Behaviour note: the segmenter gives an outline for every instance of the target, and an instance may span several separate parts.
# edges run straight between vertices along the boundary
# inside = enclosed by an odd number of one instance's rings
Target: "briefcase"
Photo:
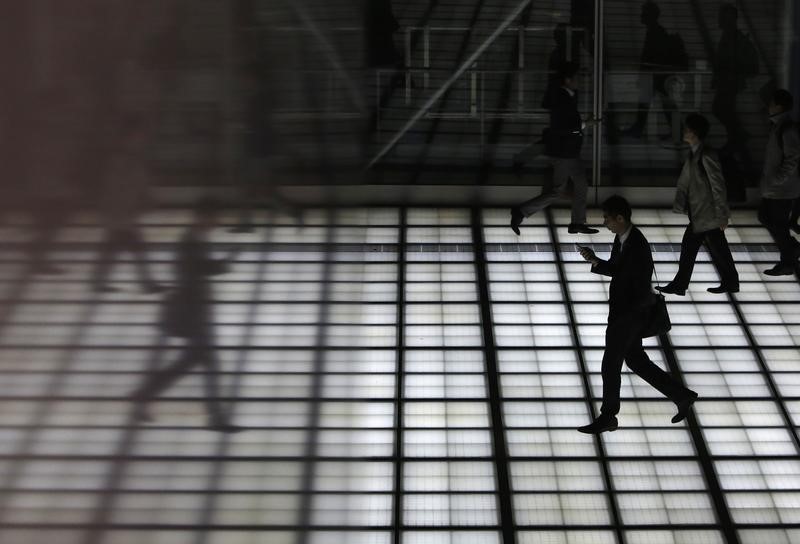
[[[641,338],[653,337],[668,332],[671,328],[671,323],[664,295],[660,294],[654,294],[654,303],[648,307],[646,319],[646,323],[641,333]]]

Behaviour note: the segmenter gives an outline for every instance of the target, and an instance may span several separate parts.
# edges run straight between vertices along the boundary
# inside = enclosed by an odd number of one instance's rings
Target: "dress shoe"
[[[707,288],[707,291],[714,294],[735,293],[739,292],[739,286],[731,288],[721,285],[720,286]]]
[[[570,224],[568,227],[568,232],[572,234],[580,233],[581,234],[595,234],[599,232],[599,230],[588,226],[585,224]]]
[[[582,433],[589,434],[599,434],[606,431],[615,431],[618,427],[618,419],[614,416],[605,416],[601,415],[590,424],[580,427],[577,430]]]
[[[778,276],[793,275],[796,269],[795,265],[786,263],[778,263],[773,268],[765,270],[763,274],[770,276]]]
[[[524,216],[521,211],[517,208],[511,208],[511,214],[510,227],[518,237],[521,233],[519,227],[523,220]]]
[[[661,293],[670,294],[674,294],[680,296],[685,296],[685,289],[681,289],[675,286],[671,283],[664,286],[656,286],[655,289]]]
[[[691,391],[689,395],[680,401],[676,403],[678,410],[677,414],[671,419],[672,424],[678,423],[686,418],[690,409],[697,399],[699,395],[695,392]]]

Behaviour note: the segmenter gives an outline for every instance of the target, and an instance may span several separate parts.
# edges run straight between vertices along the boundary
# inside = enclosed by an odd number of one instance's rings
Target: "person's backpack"
[[[687,71],[689,68],[689,57],[683,39],[679,33],[673,33],[668,35],[667,49],[666,50],[667,57],[665,64],[680,71]]]
[[[752,77],[758,75],[760,70],[758,52],[750,37],[739,30],[736,46],[736,51],[737,63],[740,68],[740,73],[746,77]]]

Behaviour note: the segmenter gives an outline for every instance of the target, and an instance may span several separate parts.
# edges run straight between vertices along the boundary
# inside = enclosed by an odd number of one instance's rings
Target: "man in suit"
[[[590,248],[581,247],[580,253],[585,260],[592,263],[592,272],[611,277],[609,304],[608,326],[606,332],[606,346],[602,362],[603,397],[600,415],[591,423],[577,429],[581,433],[594,434],[616,430],[618,426],[616,415],[620,410],[621,364],[626,361],[629,368],[677,405],[679,411],[672,419],[673,424],[682,421],[697,398],[697,394],[685,387],[650,360],[642,345],[642,334],[655,301],[651,286],[651,277],[654,267],[650,247],[642,232],[631,223],[631,207],[623,197],[615,195],[606,200],[602,206],[605,226],[616,235],[609,260],[605,261],[597,257]]]
[[[709,122],[702,115],[694,113],[686,116],[683,139],[692,147],[678,180],[673,212],[688,215],[689,223],[683,236],[678,270],[673,280],[668,285],[655,287],[661,292],[683,296],[689,284],[698,252],[704,241],[707,246],[713,263],[717,270],[721,284],[706,290],[715,294],[739,292],[739,278],[724,231],[729,224],[730,212],[727,200],[727,191],[719,160],[715,151],[703,144],[709,130]]]
[[[520,235],[519,227],[524,218],[542,210],[552,204],[565,193],[568,181],[572,179],[574,189],[573,193],[571,221],[568,228],[569,233],[593,234],[599,231],[586,225],[586,205],[588,185],[585,168],[580,158],[584,130],[586,125],[582,120],[578,108],[578,64],[571,62],[562,64],[559,78],[562,86],[553,94],[550,106],[550,125],[545,136],[545,154],[551,159],[554,169],[553,185],[545,188],[540,195],[512,208],[510,225],[515,234]]]
[[[217,204],[209,200],[202,200],[197,206],[194,223],[188,228],[179,245],[176,266],[176,288],[167,298],[163,309],[162,326],[166,335],[185,338],[186,344],[179,359],[166,368],[150,374],[132,396],[137,405],[133,417],[138,421],[148,421],[152,419],[147,409],[147,404],[197,366],[203,366],[209,429],[227,433],[237,432],[242,429],[231,424],[229,414],[220,400],[217,381],[218,365],[215,354],[213,322],[213,292],[208,277],[226,273],[225,262],[210,258],[208,238],[216,223],[217,215]]]

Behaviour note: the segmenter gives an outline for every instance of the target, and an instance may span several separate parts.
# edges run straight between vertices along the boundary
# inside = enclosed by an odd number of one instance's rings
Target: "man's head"
[[[660,8],[655,2],[647,0],[642,6],[640,19],[642,24],[646,26],[656,25],[660,16]]]
[[[784,89],[779,89],[774,92],[769,105],[769,115],[776,115],[791,111],[793,108],[793,97],[790,92]]]
[[[692,113],[686,117],[684,123],[683,140],[692,146],[700,143],[706,138],[710,129],[710,125],[707,119],[698,113]]]
[[[576,62],[565,62],[560,66],[559,73],[559,78],[563,87],[568,88],[574,91],[578,89],[579,77],[579,68]]]
[[[604,220],[604,224],[613,234],[622,234],[627,230],[631,223],[632,210],[629,203],[624,197],[617,195],[613,195],[604,201],[601,206]]]
[[[720,7],[718,20],[719,28],[723,30],[734,30],[737,28],[738,14],[738,9],[731,3],[723,3]]]

